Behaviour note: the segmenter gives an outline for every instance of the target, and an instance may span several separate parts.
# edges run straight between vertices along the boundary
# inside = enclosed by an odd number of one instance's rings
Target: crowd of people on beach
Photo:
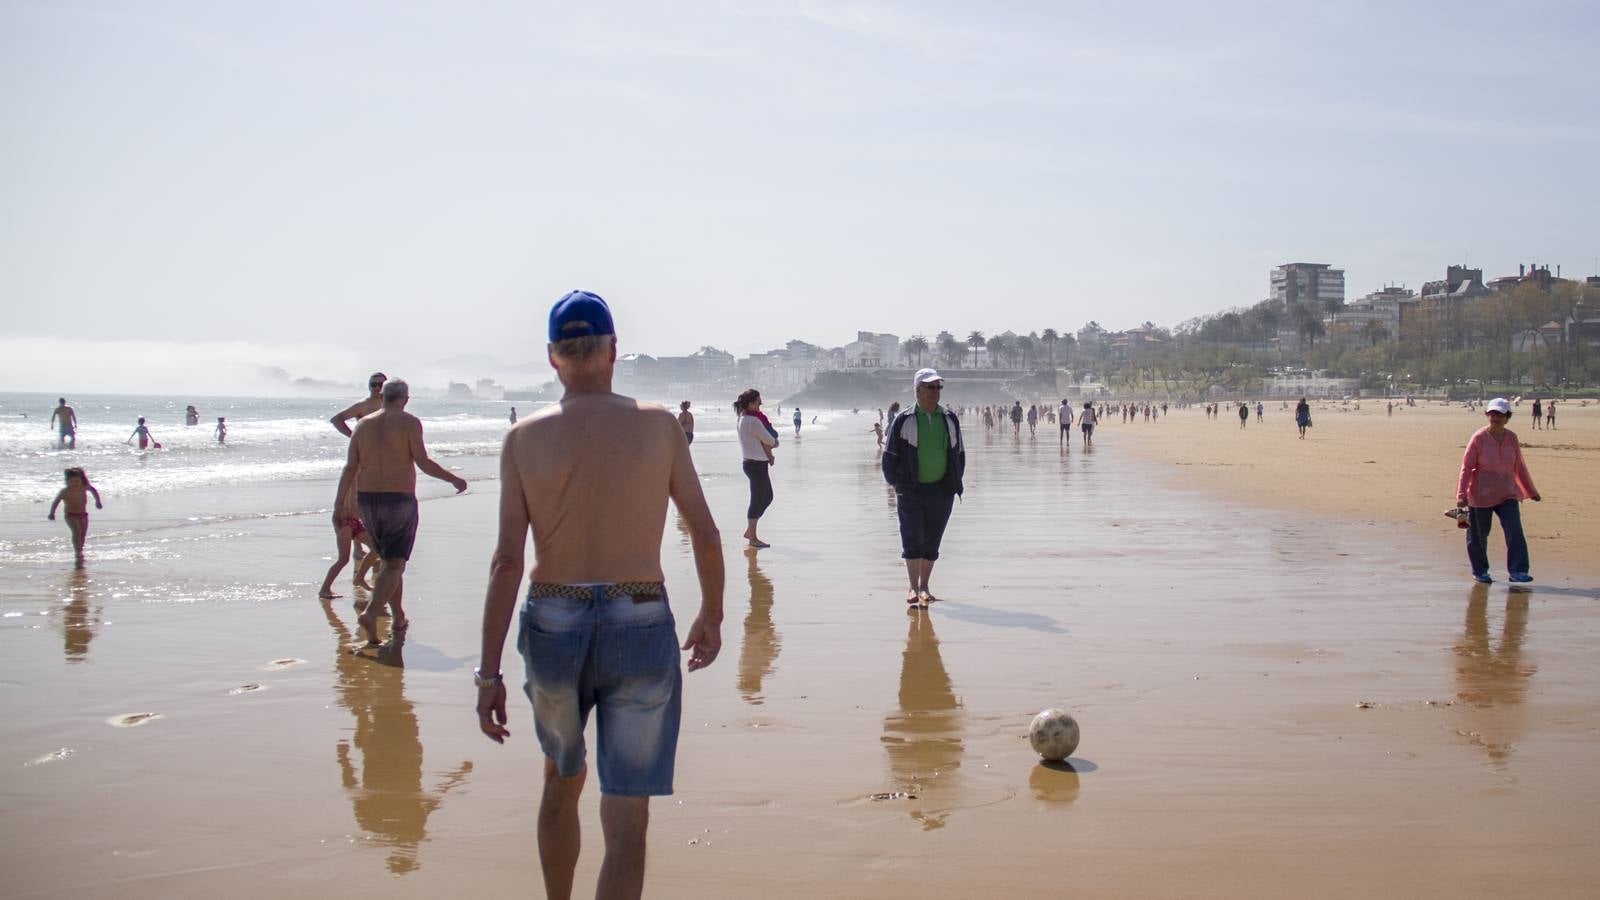
[[[565,392],[562,400],[519,420],[513,408],[501,451],[497,534],[484,601],[475,708],[481,733],[500,744],[510,736],[502,654],[514,623],[546,779],[538,820],[541,867],[549,896],[570,896],[579,849],[578,803],[588,772],[584,725],[594,712],[605,854],[599,893],[635,897],[642,889],[650,797],[671,793],[682,705],[684,650],[690,674],[714,663],[720,651],[725,577],[721,539],[694,465],[695,418],[688,400],[674,413],[612,392],[617,340],[609,306],[598,295],[575,290],[550,310],[548,358]],[[418,537],[417,471],[466,491],[468,483],[429,456],[406,382],[375,371],[367,381],[369,393],[328,420],[350,443],[331,502],[336,555],[326,571],[317,596],[332,602],[336,580],[354,558],[353,581],[370,595],[359,611],[355,653],[399,651],[410,623],[404,608],[404,576]],[[912,376],[913,403],[890,405],[872,425],[883,479],[893,489],[910,610],[926,609],[940,599],[929,586],[956,500],[964,494],[966,459],[962,420],[982,422],[985,434],[1053,426],[1064,451],[1076,425],[1087,450],[1101,421],[1156,423],[1169,414],[1169,403],[1096,401],[952,407],[944,402],[945,378],[925,367]],[[1513,403],[1497,397],[1485,405],[1486,424],[1468,440],[1458,477],[1455,514],[1466,532],[1468,562],[1476,582],[1492,583],[1487,542],[1496,519],[1505,533],[1509,581],[1532,581],[1519,502],[1541,500],[1509,422]],[[755,387],[734,399],[737,442],[749,490],[744,538],[749,554],[769,547],[757,527],[774,500],[771,472],[781,440]],[[690,540],[701,600],[681,644],[660,565],[661,526],[671,501]],[[76,560],[82,564],[90,498],[102,509],[101,496],[82,467],[72,467],[48,514],[64,507]],[[51,418],[60,445],[76,445],[77,415],[63,398]],[[1239,428],[1265,421],[1265,404],[1236,401]],[[160,448],[144,417],[129,438],[143,448]],[[1311,425],[1310,404],[1302,397],[1293,410],[1301,440]],[[1553,429],[1556,403],[1535,400],[1532,417]],[[532,571],[525,572],[524,547],[531,531],[536,554]],[[1220,420],[1223,403],[1207,402],[1205,416]],[[797,441],[805,418],[797,406],[791,417]],[[380,618],[390,619],[388,640],[380,640]],[[185,425],[196,425],[199,413],[190,405]],[[216,439],[225,440],[226,422],[218,417]],[[517,603],[526,573],[526,598]]]

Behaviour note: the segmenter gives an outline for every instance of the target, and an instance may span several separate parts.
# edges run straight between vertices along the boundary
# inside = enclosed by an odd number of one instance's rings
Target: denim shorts
[[[586,754],[584,732],[591,710],[597,710],[598,774],[602,793],[627,796],[671,795],[681,713],[682,679],[675,623],[666,597],[603,599],[599,587],[574,590],[575,597],[529,597],[522,608],[517,647],[525,662],[525,691],[533,706],[536,733],[542,750],[563,778],[575,776],[584,769]]]

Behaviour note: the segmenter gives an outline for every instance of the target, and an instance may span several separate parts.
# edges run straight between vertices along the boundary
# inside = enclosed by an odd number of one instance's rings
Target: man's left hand
[[[706,623],[698,616],[689,629],[682,649],[692,651],[687,667],[690,672],[707,667],[716,659],[721,647],[720,626]]]
[[[504,727],[507,722],[506,703],[506,689],[503,679],[498,681],[491,687],[479,688],[476,708],[481,732],[501,745],[511,733]]]

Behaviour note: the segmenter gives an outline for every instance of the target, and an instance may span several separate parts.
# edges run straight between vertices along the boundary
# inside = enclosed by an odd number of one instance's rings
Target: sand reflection
[[[911,816],[929,830],[942,827],[952,803],[953,780],[963,755],[961,707],[944,666],[931,615],[913,611],[909,616],[908,635],[903,657],[899,687],[899,709],[885,717],[883,742],[888,754],[889,771],[897,790],[913,795]]]
[[[1488,608],[1489,587],[1475,584],[1469,595],[1463,634],[1455,646],[1457,698],[1468,705],[1468,720],[1473,728],[1466,735],[1472,743],[1482,747],[1493,762],[1508,762],[1522,728],[1520,706],[1525,698],[1529,679],[1538,669],[1523,660],[1522,652],[1529,614],[1528,592],[1516,591],[1508,595],[1498,641],[1491,642]]]
[[[91,609],[89,596],[90,582],[87,572],[81,568],[76,568],[68,577],[66,584],[67,601],[61,619],[65,660],[69,665],[87,661],[89,645],[97,634],[97,629],[101,622],[101,609],[97,605]]]
[[[404,695],[404,635],[396,635],[378,652],[356,655],[346,648],[355,638],[327,601],[323,605],[337,638],[337,668],[336,699],[356,719],[352,737],[336,742],[336,754],[342,783],[349,794],[356,822],[376,844],[390,849],[386,864],[390,872],[401,876],[420,867],[418,847],[426,838],[427,819],[439,806],[446,793],[465,780],[473,765],[467,761],[444,775],[433,792],[423,790],[423,752],[418,721],[412,704]]]
[[[742,698],[753,705],[763,704],[763,679],[774,671],[775,661],[781,649],[781,637],[776,631],[772,618],[774,591],[772,582],[761,570],[755,548],[747,548],[745,553],[748,563],[748,576],[750,591],[749,611],[744,621],[744,633],[738,666],[737,686]]]

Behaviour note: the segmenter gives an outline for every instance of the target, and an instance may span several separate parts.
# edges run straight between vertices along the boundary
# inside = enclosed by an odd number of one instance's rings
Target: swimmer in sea
[[[160,449],[160,442],[155,442],[152,434],[146,425],[145,417],[138,417],[136,428],[124,442],[131,443],[136,437],[138,441],[138,449],[144,450],[153,445],[156,449]]]

